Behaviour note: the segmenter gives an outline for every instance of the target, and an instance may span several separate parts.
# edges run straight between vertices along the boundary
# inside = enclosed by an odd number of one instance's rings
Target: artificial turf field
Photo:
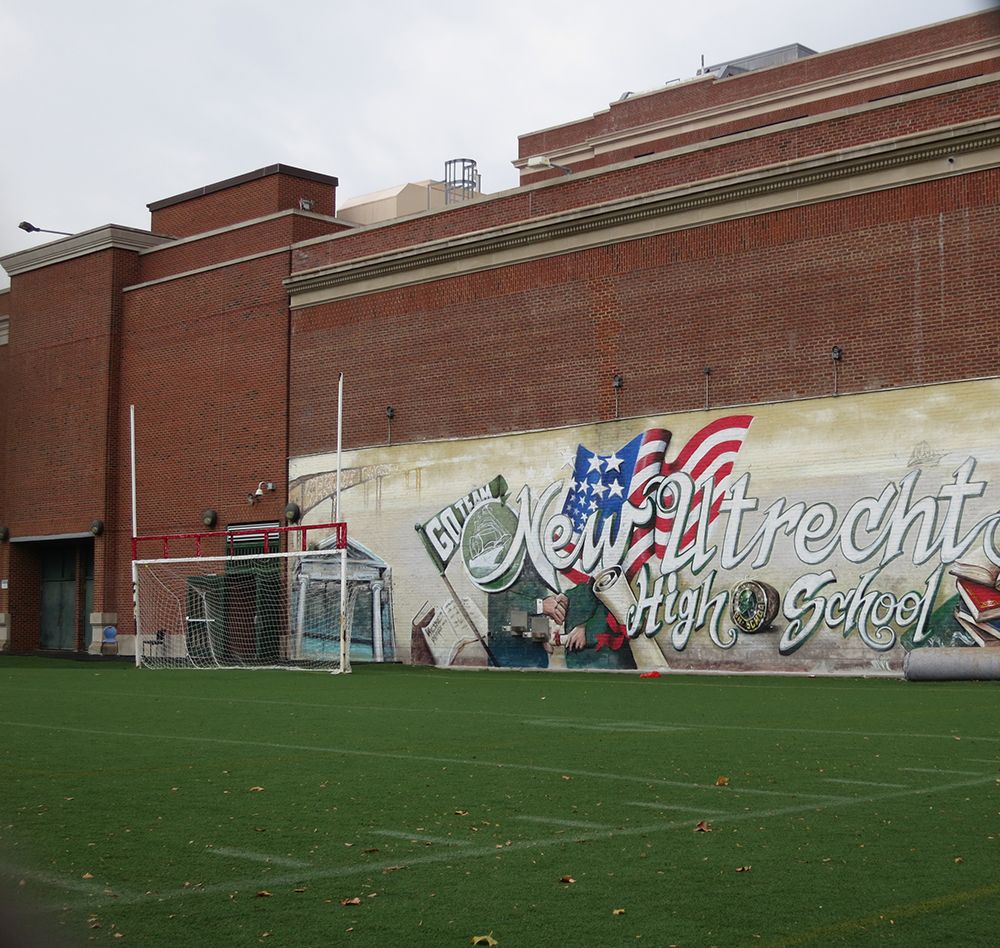
[[[513,946],[995,944],[1000,923],[1000,687],[995,683],[910,683],[894,680],[665,676],[488,672],[357,666],[351,676],[271,671],[148,671],[121,664],[6,658],[0,662],[0,900],[24,944],[460,946],[487,934],[502,948]]]

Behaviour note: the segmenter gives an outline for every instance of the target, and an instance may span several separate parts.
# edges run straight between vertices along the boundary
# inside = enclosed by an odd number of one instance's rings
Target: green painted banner
[[[505,500],[508,492],[507,482],[502,475],[498,475],[485,485],[475,489],[440,511],[424,523],[414,526],[440,573],[444,573],[447,566],[456,552],[460,549],[463,524],[474,509],[486,501],[493,499]]]

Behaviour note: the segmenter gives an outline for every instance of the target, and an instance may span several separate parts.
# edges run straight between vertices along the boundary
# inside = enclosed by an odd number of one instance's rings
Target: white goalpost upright
[[[350,673],[349,625],[347,609],[347,547],[346,538],[341,550],[340,591],[341,589],[339,620],[340,637],[341,673]],[[334,522],[340,522],[342,455],[342,427],[344,375],[340,371],[338,384],[337,448],[335,510]]]
[[[348,582],[346,525],[340,519],[343,398],[344,377],[340,372],[338,384],[337,437],[337,478],[333,522],[282,527],[272,524],[198,533],[143,535],[138,534],[136,490],[136,406],[130,406],[130,438],[132,497],[132,573],[136,665],[154,668],[315,668],[337,673],[350,673],[350,632],[354,598]]]

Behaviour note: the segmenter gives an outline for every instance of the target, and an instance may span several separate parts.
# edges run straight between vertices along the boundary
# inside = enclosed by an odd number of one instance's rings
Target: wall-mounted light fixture
[[[91,522],[89,529],[90,533],[95,537],[101,536],[104,531],[105,526],[103,520],[99,519],[96,519]]]
[[[624,384],[624,380],[621,374],[616,373],[613,377],[612,382],[615,398],[615,418],[617,419],[620,414],[620,394]]]
[[[314,203],[313,199],[305,197],[300,197],[299,202],[299,209],[305,211],[313,211],[314,207]]]
[[[273,482],[265,481],[261,481],[254,492],[247,495],[247,500],[248,504],[252,505],[265,496],[265,491],[272,492],[276,489]]]
[[[387,444],[391,444],[392,432],[392,422],[395,415],[395,411],[393,406],[390,405],[386,407],[385,412],[387,420]]]
[[[9,540],[10,533],[8,527],[4,526],[0,526],[0,542],[5,542]]]
[[[537,156],[532,156],[527,159],[526,166],[531,169],[557,169],[561,171],[565,174],[572,174],[572,169],[568,166],[553,162],[548,156],[539,155]]]
[[[301,510],[298,504],[290,502],[284,507],[284,514],[285,520],[289,523],[297,523],[301,516]]]
[[[831,350],[831,358],[833,366],[833,396],[839,395],[839,367],[844,355],[844,349],[838,345],[834,345]]]
[[[710,406],[710,384],[711,368],[707,366],[703,368],[705,391],[705,410],[708,410]]]
[[[218,515],[216,510],[210,508],[203,511],[201,515],[201,522],[206,528],[211,529],[216,525],[218,519]]]

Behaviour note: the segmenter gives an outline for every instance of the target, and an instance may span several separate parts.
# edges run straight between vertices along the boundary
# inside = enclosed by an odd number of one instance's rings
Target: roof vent
[[[782,47],[709,66],[698,68],[697,75],[714,74],[717,79],[721,79],[760,69],[787,64],[816,54],[816,51],[797,43],[793,43]]]

